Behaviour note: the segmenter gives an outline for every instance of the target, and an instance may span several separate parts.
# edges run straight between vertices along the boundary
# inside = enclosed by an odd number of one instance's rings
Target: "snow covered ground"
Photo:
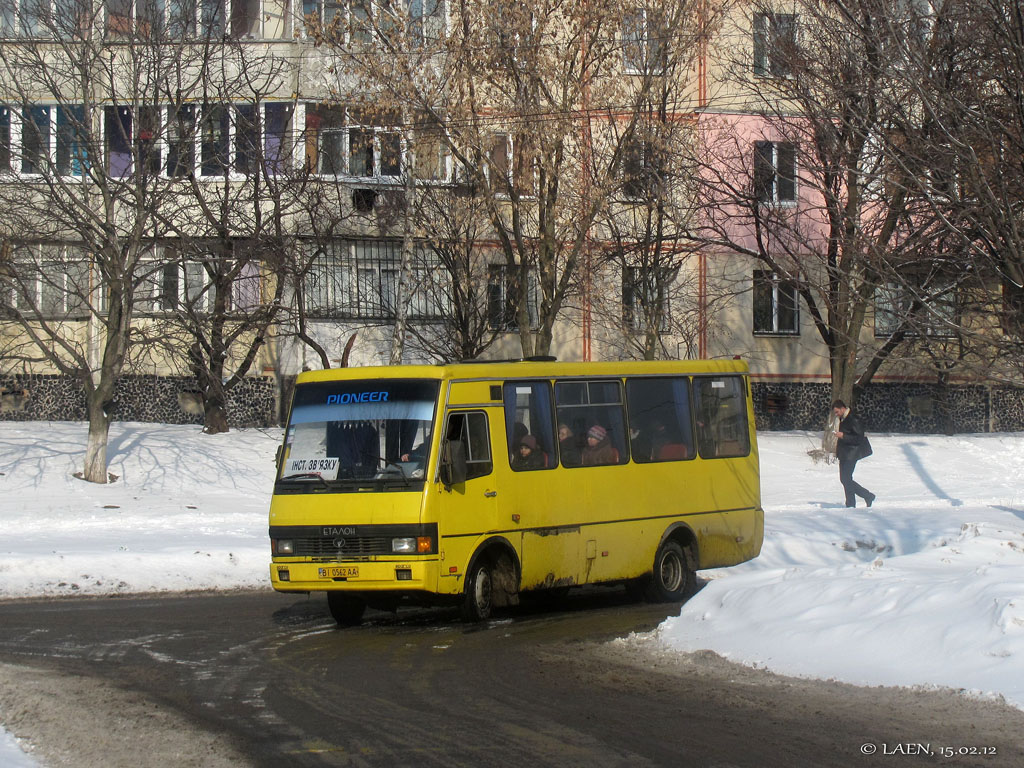
[[[836,465],[816,464],[806,454],[818,441],[809,433],[766,433],[759,436],[766,535],[761,557],[741,566],[702,573],[708,584],[654,635],[662,644],[685,651],[709,648],[734,661],[792,675],[834,679],[855,684],[950,687],[981,696],[999,697],[1024,710],[1024,434],[954,436],[871,435],[875,455],[859,464],[856,479],[879,496],[872,508],[845,509]],[[267,510],[279,430],[242,430],[215,436],[203,435],[198,427],[127,423],[112,426],[109,461],[118,482],[98,487],[71,476],[81,467],[86,431],[82,423],[0,423],[0,598],[228,588],[268,587]],[[0,765],[33,765],[0,728]]]

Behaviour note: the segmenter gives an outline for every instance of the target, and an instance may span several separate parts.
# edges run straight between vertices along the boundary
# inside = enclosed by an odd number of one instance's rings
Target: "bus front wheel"
[[[494,575],[491,563],[484,558],[480,558],[473,566],[466,581],[462,610],[463,618],[468,621],[483,621],[489,619],[492,613],[493,605],[493,597]]]
[[[666,540],[659,548],[655,557],[653,572],[646,589],[646,598],[652,602],[680,602],[694,593],[696,585],[696,576],[690,553],[674,540]]]
[[[361,599],[345,593],[332,591],[327,593],[328,605],[331,614],[339,626],[355,626],[361,622],[366,606],[365,602]]]

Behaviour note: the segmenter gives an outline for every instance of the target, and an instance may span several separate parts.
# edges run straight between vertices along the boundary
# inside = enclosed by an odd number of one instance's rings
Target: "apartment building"
[[[787,259],[766,252],[748,210],[769,211],[785,253],[829,238],[813,174],[802,168],[794,109],[766,115],[763,95],[788,77],[788,55],[801,27],[797,9],[755,4],[605,2],[537,8],[529,3],[370,2],[366,0],[0,0],[0,189],[4,315],[0,336],[0,418],[82,418],[81,376],[97,378],[121,332],[126,346],[116,391],[105,405],[116,418],[191,421],[204,419],[204,395],[216,389],[233,425],[273,423],[291,378],[305,368],[386,363],[394,357],[396,319],[406,319],[402,361],[522,356],[524,348],[567,359],[746,357],[752,363],[759,415],[767,427],[816,427],[831,395],[831,355]],[[903,357],[862,395],[892,430],[940,427],[934,372]],[[1019,428],[1019,395],[964,380],[962,429]],[[902,314],[903,285],[892,284],[860,333],[866,351],[881,345]]]

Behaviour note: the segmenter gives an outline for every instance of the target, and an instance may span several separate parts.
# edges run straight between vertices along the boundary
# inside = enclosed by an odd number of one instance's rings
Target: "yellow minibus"
[[[269,518],[272,587],[280,592],[326,592],[331,614],[340,625],[358,624],[366,607],[393,609],[404,603],[459,603],[466,620],[487,620],[494,608],[517,604],[522,593],[595,584],[624,584],[654,601],[682,601],[696,589],[696,570],[734,565],[758,556],[764,538],[757,447],[747,365],[742,360],[581,363],[526,360],[482,363],[333,369],[301,373],[297,379],[277,471]]]

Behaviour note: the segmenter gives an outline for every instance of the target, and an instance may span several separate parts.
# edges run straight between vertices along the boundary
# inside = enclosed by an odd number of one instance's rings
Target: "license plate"
[[[320,578],[354,578],[359,576],[359,566],[335,566],[333,567],[322,567],[318,569],[318,574]]]

